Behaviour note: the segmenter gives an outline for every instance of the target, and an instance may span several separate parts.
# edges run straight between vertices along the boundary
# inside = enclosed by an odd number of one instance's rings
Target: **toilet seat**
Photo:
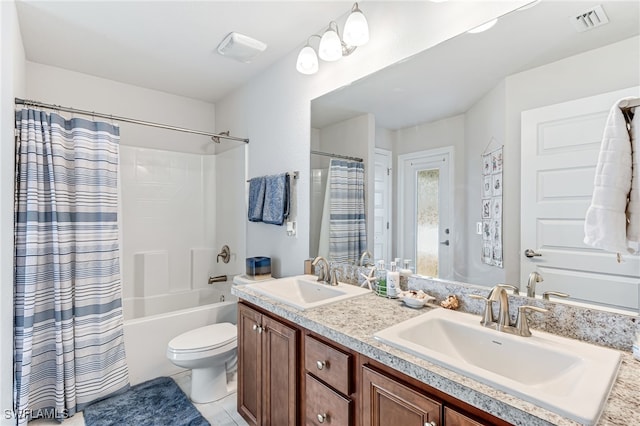
[[[167,354],[174,358],[181,355],[192,355],[203,354],[209,352],[207,355],[211,355],[215,353],[220,353],[233,348],[237,347],[237,329],[235,325],[230,323],[219,323],[198,328],[184,333],[176,337],[169,342],[167,346]]]

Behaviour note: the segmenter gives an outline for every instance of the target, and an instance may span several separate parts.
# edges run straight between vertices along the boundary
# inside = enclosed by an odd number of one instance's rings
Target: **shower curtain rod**
[[[221,139],[225,139],[249,143],[249,139],[230,136],[228,131],[220,133],[214,133],[196,130],[174,126],[124,117],[67,107],[30,100],[15,98],[15,104],[40,107],[54,110],[67,112],[112,120],[153,127],[182,132],[202,135],[211,137],[214,142],[219,143]]]
[[[347,156],[319,151],[311,150],[310,153],[312,154],[331,157],[334,158],[350,160],[358,162],[363,162],[362,158]]]

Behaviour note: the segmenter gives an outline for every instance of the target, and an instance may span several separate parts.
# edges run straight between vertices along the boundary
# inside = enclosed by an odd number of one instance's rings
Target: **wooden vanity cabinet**
[[[242,301],[238,305],[238,381],[237,410],[250,425],[287,426],[291,425],[340,426],[388,426],[392,425],[413,426],[508,426],[508,423],[374,360],[247,303]]]
[[[355,409],[356,401],[355,386],[355,363],[356,355],[334,343],[330,343],[315,337],[309,333],[304,333],[303,357],[304,361],[304,415],[303,424],[319,426],[329,425],[334,426],[356,426]]]
[[[362,368],[362,425],[380,426],[396,424],[406,426],[441,426],[442,404],[392,378],[386,376],[365,365]]]
[[[444,407],[444,422],[446,426],[482,426],[482,424],[476,421],[461,413],[454,410],[449,407]]]
[[[295,425],[297,418],[297,398],[299,378],[298,369],[298,350],[299,330],[241,303],[238,306],[238,379],[237,408],[242,417],[251,425]]]
[[[454,398],[425,384],[366,357],[361,356],[361,426],[405,425],[412,426],[506,426],[510,424],[479,409]]]

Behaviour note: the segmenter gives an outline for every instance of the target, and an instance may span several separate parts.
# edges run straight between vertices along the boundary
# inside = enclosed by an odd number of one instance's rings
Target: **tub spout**
[[[221,276],[209,277],[208,282],[208,284],[211,284],[219,282],[224,282],[228,280],[228,279],[227,275],[219,275]]]

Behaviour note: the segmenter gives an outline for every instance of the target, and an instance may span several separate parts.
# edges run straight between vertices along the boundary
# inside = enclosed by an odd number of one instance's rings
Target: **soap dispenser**
[[[377,263],[377,269],[376,274],[378,278],[377,283],[377,290],[376,292],[378,296],[387,296],[387,284],[386,275],[387,271],[385,269],[385,264],[384,260],[379,260]]]
[[[400,278],[399,273],[397,270],[396,262],[390,262],[390,269],[387,273],[386,280],[387,292],[387,296],[393,298],[397,297],[398,292],[400,287]]]
[[[401,276],[403,276],[407,277],[411,275],[412,275],[412,270],[410,269],[409,264],[412,261],[409,259],[404,259],[403,268],[399,269],[399,272]]]

